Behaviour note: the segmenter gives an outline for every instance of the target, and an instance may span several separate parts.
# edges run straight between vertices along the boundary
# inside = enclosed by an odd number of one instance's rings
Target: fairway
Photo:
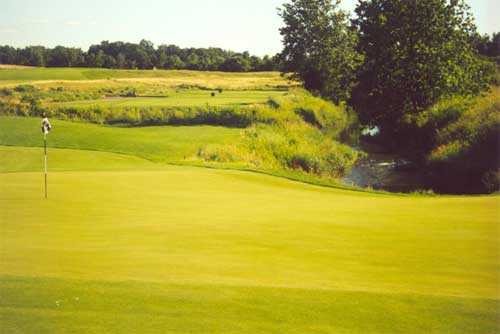
[[[204,90],[192,90],[188,91],[171,92],[168,96],[160,97],[126,97],[108,98],[96,100],[74,101],[70,102],[56,103],[50,104],[54,106],[75,107],[89,107],[94,106],[121,107],[125,106],[130,107],[143,107],[147,106],[156,107],[173,107],[196,106],[204,106],[209,105],[214,106],[260,104],[265,103],[269,98],[284,95],[283,91],[228,91],[221,93],[214,93],[215,95],[211,96],[212,91]]]

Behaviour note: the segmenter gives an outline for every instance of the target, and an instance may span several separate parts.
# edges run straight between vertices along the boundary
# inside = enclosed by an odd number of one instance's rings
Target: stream
[[[407,160],[399,158],[395,155],[383,152],[379,148],[372,146],[365,146],[361,149],[368,154],[365,158],[359,160],[348,175],[343,178],[342,182],[347,185],[352,185],[364,188],[372,188],[378,190],[384,190],[392,192],[410,192],[425,189],[425,179],[423,174],[415,164]]]

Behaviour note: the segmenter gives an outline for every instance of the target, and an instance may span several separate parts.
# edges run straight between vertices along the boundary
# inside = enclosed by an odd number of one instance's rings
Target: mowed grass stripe
[[[115,282],[19,277],[1,277],[0,317],[3,330],[9,333],[52,333],[57,332],[86,333],[298,333],[473,333],[494,333],[500,330],[497,319],[500,302],[496,300],[478,299],[402,294],[388,294],[347,291],[336,291],[209,285],[189,285],[134,282]]]

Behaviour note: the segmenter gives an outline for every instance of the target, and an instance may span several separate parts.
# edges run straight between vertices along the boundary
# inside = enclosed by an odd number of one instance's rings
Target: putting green
[[[120,171],[77,170],[76,163],[89,153],[68,150],[60,153],[72,157],[59,163],[60,172],[51,172],[49,200],[42,199],[42,175],[38,172],[0,173],[0,324],[6,333],[200,333],[494,333],[500,331],[500,308],[499,225],[498,196],[461,197],[405,197],[364,193],[318,187],[253,173],[188,167],[161,167],[121,156]],[[102,152],[98,159],[103,168],[118,157]],[[33,155],[24,149],[5,148],[1,151],[20,150],[18,155]]]
[[[140,169],[151,169],[164,168],[167,166],[155,164],[147,160],[133,156],[106,152],[65,149],[59,149],[49,148],[49,169],[51,173],[55,171],[86,170],[107,170]],[[43,170],[43,163],[44,147],[37,147],[0,146],[0,172],[39,171]]]

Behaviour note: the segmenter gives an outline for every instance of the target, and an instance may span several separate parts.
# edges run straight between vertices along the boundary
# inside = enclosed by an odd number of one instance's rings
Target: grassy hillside
[[[181,333],[204,332],[231,333],[463,333],[494,333],[500,330],[498,216],[498,197],[447,197],[429,198],[386,196],[316,187],[259,174],[188,167],[171,167],[154,170],[135,161],[123,162],[121,171],[78,171],[76,166],[89,167],[87,152],[50,150],[56,156],[68,158],[57,161],[58,169],[72,172],[52,172],[49,176],[49,200],[42,200],[41,173],[12,173],[18,164],[11,164],[10,173],[0,173],[0,227],[2,231],[0,274],[0,319],[3,329],[10,333],[119,333],[125,331],[152,333]],[[36,162],[40,149],[4,148],[11,160]],[[116,161],[117,156],[101,153],[92,169],[103,168]]]

